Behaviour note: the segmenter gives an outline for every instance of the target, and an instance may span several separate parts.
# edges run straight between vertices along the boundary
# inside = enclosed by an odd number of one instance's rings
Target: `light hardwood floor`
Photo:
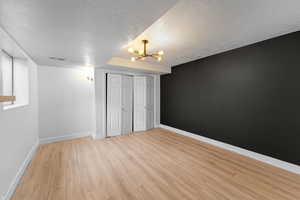
[[[166,130],[160,129],[155,129],[150,131],[115,137],[95,141],[90,138],[79,139],[43,145],[38,150],[26,172],[12,199],[17,200],[151,200],[167,199],[178,200],[198,199],[203,200],[300,200],[300,176],[248,158]]]

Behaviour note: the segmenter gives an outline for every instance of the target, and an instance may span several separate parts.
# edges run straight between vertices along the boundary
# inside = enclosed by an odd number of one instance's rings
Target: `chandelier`
[[[137,60],[143,60],[147,57],[150,57],[156,59],[157,61],[161,61],[162,59],[162,55],[164,55],[164,52],[163,51],[159,51],[152,54],[148,54],[147,51],[147,44],[150,42],[147,40],[142,40],[143,46],[143,50],[137,51],[139,50],[134,50],[132,47],[128,48],[128,52],[133,54],[137,54],[137,56],[131,57],[131,61],[133,62]]]

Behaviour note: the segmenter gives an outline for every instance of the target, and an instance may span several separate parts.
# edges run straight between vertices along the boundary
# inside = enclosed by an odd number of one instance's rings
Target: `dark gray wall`
[[[300,165],[300,31],[287,35],[223,53],[173,67],[171,74],[161,76],[161,123],[170,126],[224,142],[289,162]]]

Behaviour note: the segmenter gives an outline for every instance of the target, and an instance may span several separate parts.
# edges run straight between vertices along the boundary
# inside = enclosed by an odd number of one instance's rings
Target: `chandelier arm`
[[[146,56],[147,55],[146,51],[146,47],[147,43],[148,42],[144,41],[144,55]]]
[[[156,52],[152,54],[147,54],[147,44],[150,42],[147,40],[142,40],[143,46],[143,53],[139,53],[141,52],[137,50],[132,50],[132,47],[130,51],[130,52],[134,54],[135,54],[139,55],[135,57],[131,57],[135,60],[138,60],[143,59],[147,57],[151,57],[156,59],[161,62],[162,58],[161,56],[163,55],[163,51]],[[160,52],[161,52],[162,52],[161,54]]]
[[[143,58],[145,56],[139,56],[134,58],[137,60],[139,60]]]
[[[161,55],[154,53],[156,54],[153,54],[150,56],[156,58],[160,56]]]

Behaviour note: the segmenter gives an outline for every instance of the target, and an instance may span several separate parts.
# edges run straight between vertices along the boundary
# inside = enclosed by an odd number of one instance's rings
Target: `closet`
[[[150,129],[154,127],[154,82],[153,77],[143,76],[138,76],[134,77],[134,130],[137,131],[142,131]]]
[[[154,127],[154,82],[153,77],[149,76],[132,76],[120,74],[112,74],[108,73],[106,77],[106,96],[107,130],[107,136],[115,136],[128,133],[135,131],[144,131],[150,129]]]

